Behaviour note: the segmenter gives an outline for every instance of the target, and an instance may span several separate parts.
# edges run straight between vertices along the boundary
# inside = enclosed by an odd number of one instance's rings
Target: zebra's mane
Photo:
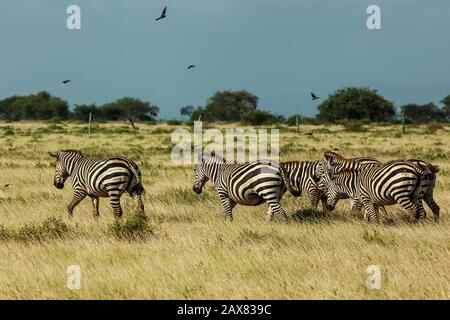
[[[226,161],[221,155],[215,154],[214,152],[212,153],[203,153],[202,158],[203,156],[203,160],[213,160],[214,162],[221,163],[225,163]]]
[[[68,153],[72,153],[80,155],[83,155],[81,151],[80,150],[72,149],[68,149],[64,150],[61,150],[61,152]]]

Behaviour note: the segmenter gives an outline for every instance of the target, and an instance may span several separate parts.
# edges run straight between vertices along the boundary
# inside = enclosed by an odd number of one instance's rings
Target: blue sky
[[[0,0],[0,98],[16,94],[26,94],[46,90],[67,100],[71,104],[95,103],[100,104],[125,96],[135,96],[160,106],[160,118],[180,118],[179,109],[186,105],[204,105],[214,91],[228,89],[245,89],[260,97],[259,108],[285,115],[299,113],[310,116],[316,113],[318,103],[310,100],[309,92],[313,91],[323,97],[344,86],[368,86],[378,91],[398,106],[411,102],[438,102],[450,92],[450,1],[446,0],[369,0],[128,0]],[[82,30],[68,30],[66,26],[66,8],[72,4],[80,5],[82,14]],[[369,31],[366,26],[367,7],[372,4],[380,5],[382,30]],[[154,22],[164,6],[168,5],[168,17],[165,21]],[[61,79],[73,79],[73,84],[62,86]],[[197,68],[187,71],[188,64],[196,64]]]

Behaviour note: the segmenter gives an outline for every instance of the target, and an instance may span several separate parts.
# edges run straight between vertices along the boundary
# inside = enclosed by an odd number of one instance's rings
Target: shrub
[[[256,110],[252,110],[245,113],[241,116],[241,121],[245,124],[256,125],[271,124],[279,122],[279,118],[271,113],[269,112],[264,111],[255,109]]]
[[[356,121],[350,121],[344,123],[345,130],[349,132],[367,132],[368,130],[367,128],[363,126],[363,123]]]
[[[119,239],[132,240],[144,240],[150,236],[154,235],[154,226],[150,224],[148,217],[144,215],[140,214],[136,214],[127,219],[123,221],[116,221],[113,223],[108,225],[109,232]]]
[[[424,133],[427,134],[434,134],[440,129],[444,129],[444,126],[442,124],[435,122],[433,122],[426,126],[425,130],[424,128]]]
[[[11,136],[15,134],[14,131],[14,129],[12,127],[8,126],[4,127],[2,127],[4,134],[4,136]]]
[[[13,237],[15,240],[28,242],[35,241],[41,241],[51,239],[61,239],[71,234],[71,228],[60,218],[52,217],[48,218],[40,225],[33,224],[25,225],[18,230],[18,231],[14,233]]]

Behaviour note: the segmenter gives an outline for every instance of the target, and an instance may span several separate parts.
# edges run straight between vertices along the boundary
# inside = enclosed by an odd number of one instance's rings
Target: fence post
[[[92,112],[90,112],[89,115],[89,121],[88,134],[91,134],[91,130],[92,118]]]
[[[406,130],[405,117],[405,111],[403,111],[402,116],[402,134],[405,134]]]

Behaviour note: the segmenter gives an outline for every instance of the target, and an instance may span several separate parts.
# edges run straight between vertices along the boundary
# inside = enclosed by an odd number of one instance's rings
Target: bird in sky
[[[312,91],[311,94],[312,100],[317,100],[321,98],[317,96],[316,96]]]
[[[190,65],[186,68],[189,69],[191,69],[197,67],[194,65]]]
[[[64,80],[61,82],[65,85],[66,85],[72,81],[73,80]]]
[[[167,14],[167,6],[165,6],[161,14],[158,18],[155,19],[155,21],[158,21],[162,19],[166,18]]]

